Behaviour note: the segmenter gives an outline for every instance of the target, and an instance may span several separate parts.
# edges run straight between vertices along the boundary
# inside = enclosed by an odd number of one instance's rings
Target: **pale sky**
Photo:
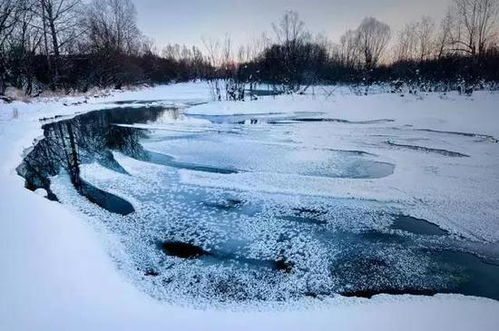
[[[451,0],[266,0],[133,0],[137,9],[139,26],[146,35],[154,40],[159,49],[169,43],[196,45],[203,48],[202,37],[209,38],[221,38],[228,33],[236,47],[246,44],[257,38],[265,31],[272,33],[271,23],[277,21],[286,9],[297,10],[309,31],[315,33],[322,33],[332,40],[336,42],[344,31],[358,26],[363,17],[372,16],[389,24],[394,32],[401,28],[406,22],[417,20],[424,15],[432,17],[439,21],[443,16]]]

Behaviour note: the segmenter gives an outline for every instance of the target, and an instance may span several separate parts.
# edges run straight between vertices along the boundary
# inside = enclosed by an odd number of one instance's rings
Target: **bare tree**
[[[423,61],[431,58],[433,54],[434,46],[434,34],[435,24],[433,20],[428,16],[424,16],[417,24],[416,35],[417,38],[418,60]]]
[[[79,13],[78,9],[81,3],[81,0],[39,0],[42,18],[44,25],[46,25],[51,42],[52,52],[57,59],[61,53],[61,49],[67,44],[73,41],[75,35],[74,30],[78,24],[78,20],[77,18]]]
[[[163,58],[179,63],[183,63],[190,67],[194,69],[197,76],[198,76],[207,72],[204,72],[206,62],[204,57],[201,51],[195,46],[191,47],[187,47],[186,45],[172,44],[174,45],[168,45],[164,47],[161,53]]]
[[[277,23],[273,23],[272,26],[278,43],[277,47],[272,47],[278,52],[282,62],[281,64],[285,69],[283,87],[288,91],[299,90],[299,85],[296,80],[296,76],[298,75],[297,68],[299,64],[307,54],[304,54],[304,46],[310,42],[311,36],[309,32],[305,28],[305,24],[300,18],[297,12],[293,11],[286,11]]]
[[[273,23],[272,26],[278,42],[283,45],[293,45],[309,37],[308,33],[305,29],[305,24],[299,17],[298,13],[295,11],[287,10],[283,15],[278,23]]]
[[[0,94],[3,94],[6,88],[5,80],[8,74],[10,77],[10,84],[18,88],[23,88],[27,94],[31,94],[33,89],[34,77],[34,59],[39,47],[41,40],[41,32],[39,28],[39,19],[35,10],[37,0],[19,0],[15,1],[3,0],[0,3]]]
[[[391,31],[388,25],[379,21],[372,17],[367,17],[362,22],[357,31],[358,36],[357,43],[364,64],[367,69],[371,69],[377,66],[387,46],[391,36]]]
[[[78,10],[81,0],[0,0],[0,49],[4,49],[5,44],[8,39],[16,39],[9,41],[11,49],[13,47],[18,50],[23,48],[34,56],[35,52],[42,53],[43,49],[47,59],[52,88],[55,88],[59,70],[59,58],[64,48],[72,44],[80,30],[78,26]],[[44,48],[40,47],[40,40],[43,40]]]
[[[355,30],[349,30],[342,35],[340,39],[340,43],[338,47],[338,56],[342,64],[348,67],[354,67],[358,65],[360,61],[360,57],[358,43],[358,32]]]
[[[423,16],[420,21],[413,23],[409,23],[398,33],[398,40],[396,45],[395,56],[396,60],[412,60],[423,61],[432,58],[435,49],[434,24],[433,20],[429,17]]]
[[[255,59],[264,52],[264,50],[268,48],[270,44],[270,41],[266,33],[262,33],[259,37],[255,38],[248,44],[240,47],[237,54],[237,60],[241,63],[246,63],[251,61]]]
[[[119,53],[131,54],[137,51],[141,36],[140,32],[137,26],[136,10],[131,0],[93,0],[88,7],[86,15],[85,24],[92,50],[101,50],[105,49],[115,51]]]
[[[467,53],[471,55],[479,55],[484,53],[489,45],[492,41],[495,35],[494,28],[497,23],[497,19],[499,8],[499,4],[498,0],[454,0],[455,28],[453,32],[452,42],[454,46],[455,51]]]
[[[245,96],[245,83],[238,80],[237,76],[239,65],[235,58],[235,54],[233,50],[232,41],[229,35],[226,34],[223,40],[206,38],[202,39],[204,45],[207,53],[207,58],[208,62],[214,70],[213,74],[208,81],[210,85],[213,99],[216,100],[221,101],[224,96],[226,100],[235,101],[244,100]],[[226,95],[222,95],[224,91]]]
[[[417,27],[415,23],[407,23],[399,33],[398,32],[397,42],[395,46],[395,59],[398,61],[410,60],[414,59],[414,56],[416,52],[417,39],[417,35],[416,33]]]
[[[230,67],[234,65],[233,53],[232,48],[232,41],[229,35],[227,34],[226,33],[222,46],[222,65],[225,70],[229,70]]]
[[[221,46],[220,41],[219,39],[208,38],[206,37],[202,37],[202,42],[206,52],[208,61],[212,66],[217,67],[221,65],[221,59],[220,50]]]
[[[19,8],[18,3],[14,0],[0,0],[0,95],[3,95],[5,93],[6,85],[6,58],[5,51],[6,53],[5,45],[7,41],[11,36],[17,22],[17,18],[19,14]]]
[[[9,38],[16,23],[16,17],[18,16],[19,10],[18,12],[19,7],[17,1],[13,0],[0,0],[0,51],[1,51],[5,42]]]
[[[222,78],[222,73],[221,73],[224,61],[223,46],[219,39],[215,39],[203,37],[202,40],[204,46],[207,54],[207,61],[214,70],[213,76],[208,78],[208,82],[210,86],[210,91],[212,95],[213,100],[222,101],[222,91],[219,80]]]
[[[451,11],[448,11],[442,20],[440,26],[440,30],[436,38],[435,43],[435,52],[437,58],[442,58],[447,53],[448,49],[451,44],[452,33],[453,23],[453,19]]]
[[[292,55],[294,51],[306,42],[310,40],[310,34],[306,31],[305,27],[305,23],[301,20],[297,12],[289,10],[285,12],[278,23],[273,23],[272,26],[276,37],[279,44],[283,45],[288,57]]]

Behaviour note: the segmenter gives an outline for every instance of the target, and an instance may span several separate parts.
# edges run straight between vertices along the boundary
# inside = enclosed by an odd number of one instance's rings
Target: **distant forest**
[[[388,82],[395,89],[405,84],[422,90],[478,89],[488,86],[496,86],[499,81],[499,31],[498,22],[499,0],[450,0],[448,13],[438,22],[428,17],[407,24],[399,31],[392,31],[390,26],[372,17],[367,17],[354,29],[346,31],[340,40],[333,42],[324,36],[311,33],[295,11],[288,11],[269,28],[269,32],[250,45],[234,50],[229,35],[219,39],[203,40],[203,49],[181,45],[169,45],[159,51],[152,41],[142,34],[137,25],[136,10],[131,0],[0,0],[0,95],[4,95],[9,87],[23,90],[27,95],[36,96],[45,91],[87,91],[91,88],[120,88],[125,85],[170,83],[198,79],[211,81],[217,99],[225,98],[235,100],[244,99],[244,90],[259,83],[271,84],[277,92],[297,91],[301,88],[319,84],[334,84],[369,85]]]

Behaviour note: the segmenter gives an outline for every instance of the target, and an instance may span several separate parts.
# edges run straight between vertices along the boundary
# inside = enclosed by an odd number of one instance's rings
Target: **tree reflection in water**
[[[57,175],[62,170],[67,173],[72,184],[79,193],[85,196],[91,201],[110,211],[125,214],[133,212],[133,208],[127,201],[96,188],[82,180],[80,176],[80,164],[96,162],[106,167],[122,173],[127,173],[116,161],[113,156],[112,151],[117,151],[138,159],[145,159],[146,155],[138,140],[147,136],[147,131],[129,127],[124,127],[116,124],[131,124],[152,122],[157,120],[164,112],[172,109],[161,107],[144,107],[142,108],[117,108],[92,112],[69,119],[46,124],[42,127],[44,131],[44,138],[35,145],[17,169],[18,174],[26,179],[26,187],[31,190],[42,188],[47,191],[49,200],[58,200],[50,188],[50,177]]]

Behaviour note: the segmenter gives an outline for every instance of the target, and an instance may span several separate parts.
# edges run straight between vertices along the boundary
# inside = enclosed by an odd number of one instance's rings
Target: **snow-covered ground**
[[[495,330],[499,324],[499,303],[493,300],[455,295],[439,295],[428,297],[378,295],[371,300],[337,297],[318,301],[310,300],[274,311],[255,311],[198,310],[178,307],[156,301],[135,287],[123,274],[110,255],[118,254],[119,245],[113,246],[113,234],[97,222],[61,204],[49,201],[25,189],[23,179],[17,176],[15,169],[21,162],[24,152],[42,133],[38,119],[114,107],[116,102],[134,100],[163,100],[159,103],[191,104],[210,99],[206,85],[198,83],[165,86],[138,91],[118,93],[104,98],[73,98],[65,100],[41,100],[31,103],[0,104],[0,238],[0,330],[99,330],[230,329],[309,330],[313,329],[412,330]],[[401,204],[413,216],[427,219],[460,236],[485,243],[499,241],[499,145],[493,140],[499,138],[499,93],[478,92],[471,98],[433,94],[420,97],[385,94],[357,96],[339,91],[330,97],[318,95],[266,97],[254,102],[208,103],[188,108],[187,113],[201,115],[199,120],[181,125],[183,130],[198,130],[203,124],[203,116],[212,115],[272,114],[278,120],[286,121],[286,115],[291,113],[302,118],[317,116],[340,121],[318,123],[314,131],[307,130],[305,122],[280,142],[284,144],[304,145],[317,150],[361,150],[375,155],[373,159],[396,165],[393,174],[379,178],[329,178],[318,181],[312,176],[304,176],[302,181],[289,180],[289,171],[263,171],[256,177],[243,172],[224,176],[214,173],[180,170],[182,184],[283,194],[294,193],[324,197],[356,198]],[[310,152],[306,160],[290,159],[305,164],[323,156]],[[165,121],[159,129],[174,129],[178,123]],[[195,162],[188,153],[177,152],[182,161]],[[230,160],[251,168],[251,159]],[[470,157],[453,157],[447,152],[456,152]],[[415,151],[411,146],[425,147]],[[211,155],[202,155],[204,161]],[[191,146],[178,146],[187,150]]]

